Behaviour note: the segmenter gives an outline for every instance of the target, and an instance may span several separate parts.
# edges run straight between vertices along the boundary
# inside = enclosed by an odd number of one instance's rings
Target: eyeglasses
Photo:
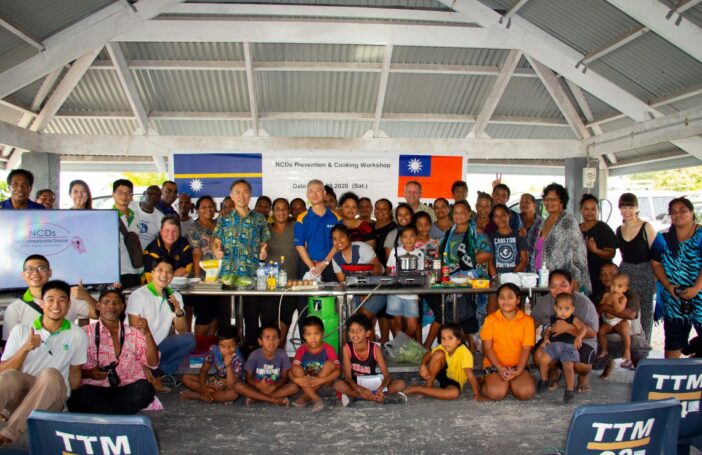
[[[24,272],[30,275],[36,272],[41,273],[47,272],[50,268],[47,266],[41,266],[33,267],[29,266],[24,269]]]

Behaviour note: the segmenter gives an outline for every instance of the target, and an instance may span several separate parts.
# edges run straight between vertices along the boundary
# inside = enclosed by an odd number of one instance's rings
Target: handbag
[[[132,265],[135,268],[141,268],[143,265],[143,252],[138,234],[134,232],[129,231],[120,217],[119,222],[119,229],[123,236],[125,245]]]

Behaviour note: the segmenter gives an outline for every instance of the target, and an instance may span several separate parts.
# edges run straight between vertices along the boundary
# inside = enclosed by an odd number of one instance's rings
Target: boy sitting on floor
[[[302,330],[305,343],[297,350],[290,373],[290,379],[302,389],[303,394],[292,404],[297,407],[305,407],[308,401],[312,401],[313,405],[312,411],[317,412],[323,410],[324,406],[317,392],[325,384],[332,385],[339,375],[339,360],[333,348],[323,341],[324,327],[322,320],[315,316],[309,316],[302,324]]]
[[[371,322],[367,317],[361,314],[355,314],[348,319],[347,326],[348,342],[344,344],[342,355],[344,379],[335,381],[335,390],[341,394],[341,402],[344,407],[348,406],[351,402],[350,398],[374,401],[381,403],[385,402],[385,394],[397,394],[401,402],[406,402],[406,396],[401,392],[405,387],[405,382],[400,379],[392,380],[379,344],[370,341],[372,327]],[[380,369],[381,374],[377,374],[377,369]]]
[[[288,382],[288,374],[291,367],[290,362],[285,351],[278,347],[280,340],[280,329],[274,324],[262,326],[259,330],[258,342],[261,347],[250,354],[245,364],[246,382],[240,382],[235,385],[235,390],[240,394],[246,397],[246,404],[250,405],[258,401],[262,401],[287,407],[289,397],[297,392],[298,388],[295,384]]]

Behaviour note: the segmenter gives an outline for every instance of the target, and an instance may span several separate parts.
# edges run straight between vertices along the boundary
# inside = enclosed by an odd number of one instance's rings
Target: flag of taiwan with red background
[[[454,181],[463,179],[463,157],[459,156],[406,155],[399,156],[398,196],[403,196],[405,184],[409,181],[418,181],[422,186],[422,198],[451,197],[451,187]]]
[[[262,153],[195,153],[191,154],[173,154],[174,179],[179,193],[189,193],[194,199],[204,195],[209,195],[215,198],[223,198],[229,195],[231,184],[238,179],[245,179],[252,185],[252,196],[257,197],[262,194]]]

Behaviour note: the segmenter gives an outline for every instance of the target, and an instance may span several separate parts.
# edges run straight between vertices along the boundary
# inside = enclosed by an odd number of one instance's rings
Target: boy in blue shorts
[[[302,330],[305,343],[296,352],[290,374],[290,380],[302,389],[303,394],[292,404],[297,407],[303,407],[311,400],[313,404],[312,411],[317,412],[323,410],[324,406],[317,392],[324,385],[332,385],[340,373],[340,364],[337,356],[333,348],[323,341],[324,327],[322,320],[315,316],[309,316],[302,324]]]

